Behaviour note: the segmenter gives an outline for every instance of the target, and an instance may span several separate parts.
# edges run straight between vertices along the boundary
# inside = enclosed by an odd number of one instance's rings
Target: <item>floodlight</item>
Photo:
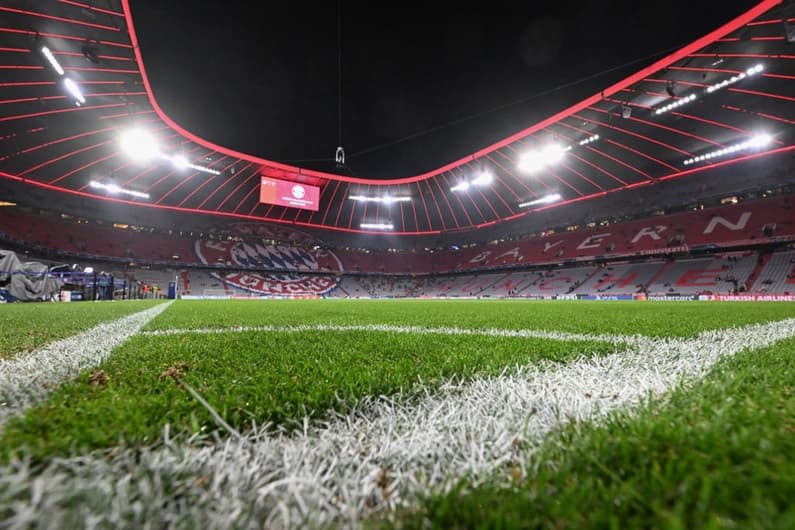
[[[728,147],[710,152],[685,160],[683,165],[690,165],[694,163],[719,157],[734,153],[739,151],[751,149],[761,149],[766,147],[773,141],[773,137],[769,134],[765,133],[760,133],[753,136],[749,139],[739,143],[734,144]]]
[[[494,180],[492,174],[486,171],[482,171],[476,178],[471,181],[471,185],[481,186],[485,186],[489,184]]]
[[[393,230],[393,224],[389,223],[360,223],[360,227],[364,229],[383,230]]]
[[[174,155],[171,159],[175,167],[179,169],[184,169],[188,167],[189,163],[184,155]]]
[[[211,174],[216,175],[220,175],[220,171],[204,166],[198,165],[191,162],[183,155],[177,155],[171,156],[161,155],[165,158],[169,160],[174,164],[176,168],[180,169],[184,169],[189,168],[197,171]]]
[[[562,197],[560,194],[556,193],[554,194],[550,194],[545,196],[540,199],[539,198],[540,203],[545,204],[547,204],[559,201]]]
[[[471,184],[467,181],[462,181],[456,185],[451,188],[451,191],[455,192],[456,191],[465,191],[469,189],[470,185]]]
[[[552,165],[562,160],[567,149],[557,144],[553,143],[545,146],[539,150],[535,150],[524,153],[520,158],[518,166],[522,171],[531,172],[537,171],[548,165]]]
[[[411,196],[392,196],[388,195],[382,196],[373,196],[355,195],[351,195],[347,198],[359,202],[375,202],[379,203],[390,204],[396,202],[407,202],[411,201]]]
[[[753,136],[749,142],[749,147],[764,147],[768,145],[772,141],[772,137],[768,134],[761,133],[763,134],[758,134]]]
[[[147,199],[150,197],[148,193],[123,188],[113,183],[106,184],[96,181],[90,181],[89,186],[96,189],[101,189],[113,194],[120,194],[132,196],[138,198]]]
[[[519,204],[518,207],[520,208],[542,204],[550,204],[561,200],[562,196],[557,193],[553,194],[550,194],[534,200]]]
[[[120,138],[122,150],[129,156],[139,161],[145,161],[154,158],[160,153],[155,138],[149,133],[142,129],[135,128],[125,131]]]
[[[542,169],[544,165],[541,155],[538,151],[530,151],[520,156],[518,165],[521,170],[528,172],[533,172]]]
[[[43,54],[55,71],[60,75],[64,75],[64,71],[61,66],[48,47],[44,46],[41,50]]]
[[[743,72],[736,74],[731,77],[709,86],[705,89],[707,93],[712,93],[728,86],[736,83],[748,77],[754,76],[764,70],[764,65],[760,63],[748,68],[748,69]]]
[[[655,114],[658,115],[662,114],[676,108],[680,107],[693,101],[698,97],[694,92],[689,95],[685,96],[662,107],[656,109]]]
[[[550,144],[543,148],[541,152],[544,163],[548,165],[553,164],[559,162],[563,158],[565,151],[560,145],[556,144]]]
[[[69,78],[65,78],[64,83],[65,87],[70,94],[74,97],[78,105],[85,103],[85,99],[80,89],[77,85],[73,80]]]

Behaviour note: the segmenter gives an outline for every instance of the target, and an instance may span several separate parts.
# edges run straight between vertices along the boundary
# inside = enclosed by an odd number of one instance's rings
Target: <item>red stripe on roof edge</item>
[[[350,177],[287,165],[240,152],[208,141],[188,131],[176,123],[164,112],[155,99],[143,62],[128,0],[121,0],[129,34],[144,85],[153,109],[163,121],[183,136],[209,149],[247,161],[269,166],[307,176],[312,176],[324,179],[380,186],[396,185],[424,180],[481,157],[567,117],[659,71],[709,45],[730,33],[751,22],[780,3],[784,0],[763,0],[746,12],[686,46],[674,52],[643,69],[582,101],[498,142],[460,159],[428,172],[408,177],[383,180]]]

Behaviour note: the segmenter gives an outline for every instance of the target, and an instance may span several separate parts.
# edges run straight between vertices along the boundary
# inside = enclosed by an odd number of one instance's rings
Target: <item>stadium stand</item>
[[[570,294],[591,277],[598,272],[599,268],[595,266],[589,266],[587,267],[578,267],[567,269],[557,269],[549,270],[545,272],[519,294],[523,296],[547,296],[553,294]]]
[[[574,292],[578,294],[633,294],[643,291],[665,264],[662,260],[643,263],[613,263],[604,267],[581,284]]]
[[[196,261],[192,249],[191,241],[183,237],[170,236],[148,231],[144,233],[122,228],[102,225],[82,219],[65,219],[55,215],[44,216],[37,214],[23,211],[17,208],[1,208],[0,213],[0,226],[8,238],[27,245],[34,249],[44,249],[81,257],[96,257],[115,258],[145,262],[167,262],[192,263]]]
[[[382,250],[362,252],[343,249],[324,249],[314,243],[279,243],[250,233],[223,240],[171,235],[150,231],[137,232],[127,227],[49,216],[44,224],[36,214],[10,208],[0,209],[0,221],[5,237],[35,249],[47,249],[84,258],[101,257],[147,263],[222,266],[280,271],[352,272],[398,274],[426,274],[521,267],[608,258],[649,256],[750,245],[757,245],[795,240],[795,222],[792,218],[792,196],[783,196],[684,213],[649,218],[607,226],[550,234],[519,241],[511,241],[456,250],[393,253]]]
[[[503,279],[499,280],[483,293],[484,296],[497,296],[514,297],[521,296],[524,291],[533,284],[541,277],[542,273],[538,271],[522,271],[520,272],[511,272],[505,275]]]
[[[790,250],[788,251],[782,251],[773,253],[769,260],[759,275],[756,281],[751,288],[749,292],[758,293],[768,293],[791,294],[795,293],[795,251]]]
[[[111,272],[115,276],[163,293],[173,281],[181,295],[380,297],[546,297],[556,295],[630,295],[647,292],[651,295],[754,292],[759,293],[792,292],[791,251],[770,253],[795,239],[795,228],[791,214],[792,196],[774,197],[603,226],[545,234],[527,239],[446,250],[403,252],[326,248],[315,238],[284,229],[274,233],[232,224],[229,233],[199,236],[84,219],[12,208],[0,209],[1,237],[36,254],[52,253]],[[270,239],[276,234],[285,240]]]
[[[351,276],[345,276],[340,282],[337,287],[331,294],[335,297],[366,298],[381,297],[418,297],[423,295],[425,291],[426,278],[400,277]]]
[[[751,252],[738,254],[732,253],[697,259],[684,259],[676,262],[662,275],[657,277],[647,290],[650,295],[680,294],[697,294],[701,293],[718,294],[734,294],[745,291],[746,283],[750,276],[758,259],[758,254]]]

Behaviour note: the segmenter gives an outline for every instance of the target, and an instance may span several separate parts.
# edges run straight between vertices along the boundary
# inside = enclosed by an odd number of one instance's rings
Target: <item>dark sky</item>
[[[297,0],[274,2],[193,0],[189,2],[133,1],[132,10],[144,59],[156,97],[166,112],[185,128],[215,143],[271,159],[334,172],[333,154],[339,142],[338,67],[341,63],[342,140],[348,160],[343,174],[372,178],[404,177],[433,169],[507,136],[615,82],[661,57],[663,52],[687,44],[755,5],[754,1],[712,0],[667,1],[607,0],[477,2],[470,8],[459,2],[341,2],[341,62],[337,60],[338,6],[336,1],[308,2]]]

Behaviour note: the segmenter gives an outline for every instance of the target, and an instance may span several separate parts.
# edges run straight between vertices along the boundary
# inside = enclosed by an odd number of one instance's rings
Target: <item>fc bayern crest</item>
[[[343,268],[339,259],[333,252],[312,246],[274,244],[271,240],[256,237],[241,241],[197,240],[194,245],[195,251],[201,262],[210,265],[224,264],[237,271],[227,273],[213,272],[212,275],[229,286],[258,294],[274,296],[318,296],[326,293],[336,287],[338,280],[335,273],[341,273]],[[331,273],[322,275],[306,274],[306,273]]]
[[[297,199],[301,199],[306,195],[306,191],[304,187],[300,185],[296,184],[297,185],[292,186],[291,191],[293,197]]]

